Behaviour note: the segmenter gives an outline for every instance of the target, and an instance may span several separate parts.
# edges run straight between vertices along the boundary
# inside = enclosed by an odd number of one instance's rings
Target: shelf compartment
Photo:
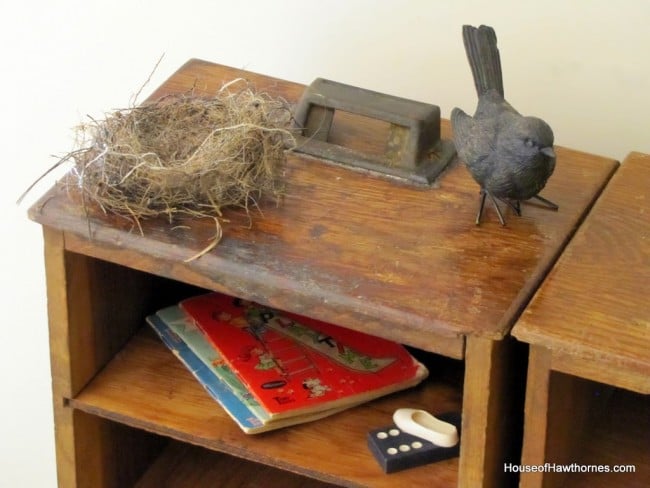
[[[342,486],[391,487],[395,486],[424,487],[456,487],[458,480],[458,458],[389,475],[384,474],[366,446],[366,433],[371,429],[390,423],[393,410],[405,406],[427,409],[434,412],[461,411],[462,387],[448,379],[437,381],[435,370],[423,385],[366,404],[322,420],[253,436],[244,434],[219,405],[214,402],[184,367],[147,328],[142,328],[98,375],[74,398],[69,400],[69,406],[87,413],[178,440]]]
[[[581,440],[573,451],[571,461],[584,466],[598,466],[633,465],[636,470],[632,473],[571,473],[565,476],[562,487],[567,488],[607,488],[611,487],[646,488],[650,480],[650,396],[629,391],[578,378],[572,377],[573,383],[579,388],[581,384],[591,387],[591,391],[601,392],[588,399],[588,408],[592,413],[592,421],[587,425]],[[559,373],[553,373],[551,377],[555,380],[564,375]],[[562,402],[563,398],[556,401]]]

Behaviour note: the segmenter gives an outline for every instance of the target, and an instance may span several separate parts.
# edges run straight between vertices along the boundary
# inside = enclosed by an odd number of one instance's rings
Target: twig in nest
[[[185,263],[190,262],[200,257],[214,249],[220,241],[222,237],[222,227],[219,219],[215,217],[214,219],[216,227],[216,232],[214,237],[210,244],[196,254],[184,260]]]
[[[131,100],[131,105],[135,105],[144,87],[148,85],[150,81],[161,62],[164,57],[164,53],[163,53],[158,60],[154,66],[147,79],[133,96]]]

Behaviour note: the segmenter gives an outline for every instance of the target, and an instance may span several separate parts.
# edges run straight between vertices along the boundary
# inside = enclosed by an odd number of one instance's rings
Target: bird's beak
[[[545,147],[540,150],[540,152],[550,158],[556,158],[556,155],[553,149],[553,147],[549,146],[550,147]]]

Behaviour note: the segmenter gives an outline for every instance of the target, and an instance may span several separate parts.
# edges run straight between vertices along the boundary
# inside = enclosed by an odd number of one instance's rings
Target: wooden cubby
[[[567,474],[556,470],[521,474],[521,488],[644,487],[650,484],[650,365],[648,333],[650,319],[647,292],[650,281],[649,201],[650,156],[632,152],[621,165],[585,221],[513,329],[513,335],[530,344],[522,464],[541,467],[547,463],[565,466],[580,465],[585,472]],[[616,466],[633,466],[633,473],[588,472],[588,465],[614,470]]]
[[[528,440],[522,462],[529,466],[541,466],[549,462],[557,467],[542,475],[538,473],[522,474],[520,487],[524,488],[540,486],[571,488],[643,488],[650,482],[650,396],[559,372],[551,372],[548,385],[548,408],[533,409],[538,422],[546,422],[545,431],[537,440]],[[540,456],[534,452],[535,444],[539,445],[545,443],[544,455]],[[613,472],[614,469],[623,469],[631,472]],[[531,387],[541,388],[539,384],[531,383]],[[528,429],[534,429],[529,423]]]
[[[431,480],[438,480],[441,486],[455,486],[458,475],[458,458],[386,477],[366,447],[366,431],[389,422],[393,411],[403,405],[430,409],[433,404],[439,412],[462,410],[463,362],[416,351],[419,358],[434,368],[432,378],[416,388],[389,396],[319,421],[253,436],[243,433],[145,323],[145,317],[164,305],[205,290],[83,255],[65,252],[67,282],[70,286],[67,301],[79,305],[88,298],[93,303],[74,312],[69,323],[83,323],[83,333],[74,341],[79,349],[73,350],[71,366],[81,374],[84,366],[98,373],[77,376],[78,392],[65,397],[61,410],[73,418],[75,443],[84,449],[73,448],[80,486],[127,486],[138,478],[133,474],[141,473],[143,486],[160,476],[168,462],[163,460],[178,452],[184,453],[173,476],[188,469],[182,460],[206,468],[206,480],[218,475],[209,461],[216,458],[206,450],[229,454],[228,466],[241,466],[241,472],[259,474],[250,461],[268,466],[260,469],[276,480],[284,472],[298,473],[304,476],[289,476],[287,482],[300,486],[306,476],[318,487],[314,479],[342,486],[393,486],[396,482],[415,487],[428,486]],[[186,451],[176,442],[160,442],[164,437],[206,449]],[[207,462],[191,460],[193,455],[199,456]],[[125,462],[139,464],[125,469]],[[227,480],[230,474],[220,473]]]
[[[194,479],[220,479],[214,459],[238,476],[268,474],[299,486],[306,481],[353,487],[514,487],[519,478],[503,472],[504,462],[519,462],[525,365],[521,349],[508,335],[511,327],[618,166],[616,161],[558,147],[558,165],[544,195],[561,206],[557,213],[535,205],[524,205],[522,218],[507,213],[508,226],[503,228],[489,209],[481,226],[474,225],[479,187],[455,160],[430,189],[415,188],[290,152],[281,172],[284,188],[281,204],[260,202],[261,214],[227,210],[223,239],[213,251],[186,263],[211,241],[215,223],[188,219],[173,226],[163,219],[142,221],[142,232],[130,222],[84,206],[56,187],[32,207],[30,214],[44,229],[59,486],[103,488],[153,485],[168,475],[179,486],[193,486]],[[401,342],[430,364],[431,375],[422,385],[315,422],[254,436],[245,436],[144,325],[146,315],[202,290],[214,290]],[[392,411],[401,406],[419,407],[435,413],[462,411],[461,457],[385,476],[366,447],[366,431],[390,423]],[[152,97],[194,89],[197,93],[212,94],[225,82],[244,76],[259,89],[296,103],[303,86],[194,59],[172,76]],[[365,134],[360,140],[372,140],[373,131],[365,122],[345,119],[332,131],[341,134]],[[442,137],[449,139],[449,123],[442,120]],[[182,473],[193,471],[184,484]]]

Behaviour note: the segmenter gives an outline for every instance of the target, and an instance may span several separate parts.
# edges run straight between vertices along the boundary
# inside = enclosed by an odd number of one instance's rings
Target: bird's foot
[[[501,201],[508,205],[516,214],[517,216],[521,216],[521,200],[513,200],[505,198],[500,198],[494,197],[491,193],[484,189],[481,189],[480,194],[480,204],[475,223],[479,225],[481,221],[482,214],[485,206],[486,197],[489,196],[495,208],[500,222],[502,226],[507,225],[497,200]],[[560,208],[558,205],[538,195],[536,195],[530,198],[535,199],[541,202],[549,208],[556,211]]]
[[[487,190],[481,189],[479,210],[477,214],[475,223],[478,225],[480,224],[481,218],[485,204],[486,196],[489,196],[494,206],[498,216],[500,222],[503,227],[506,223],[500,208],[495,197],[489,192]]]
[[[515,212],[517,216],[521,216],[521,209],[520,200],[513,200],[505,198],[500,198],[498,199],[505,203]]]
[[[541,202],[551,209],[556,211],[560,208],[559,207],[558,205],[544,198],[539,195],[536,195],[531,198],[533,198],[540,201]]]

